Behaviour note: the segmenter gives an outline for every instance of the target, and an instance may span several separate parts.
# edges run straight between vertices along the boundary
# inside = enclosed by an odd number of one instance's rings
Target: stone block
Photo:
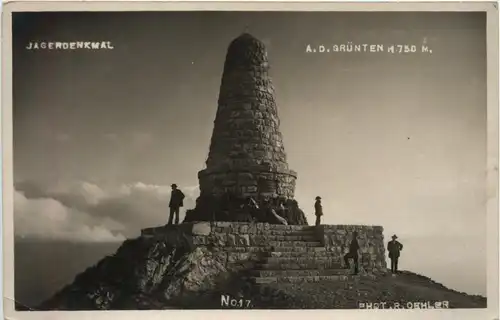
[[[214,246],[218,246],[222,247],[227,245],[227,234],[221,233],[217,233],[215,234],[211,234],[210,236],[210,240],[209,240]]]
[[[236,240],[236,235],[234,234],[228,234],[227,237],[227,245],[230,246],[235,246],[237,245]]]
[[[193,244],[196,245],[206,245],[207,243],[207,239],[209,239],[205,236],[194,236],[193,239]]]
[[[251,255],[250,253],[246,252],[242,252],[240,253],[228,253],[228,263],[233,263],[241,261],[249,260]]]
[[[338,235],[346,236],[347,234],[347,233],[346,229],[337,229],[336,232]]]
[[[224,228],[228,228],[230,227],[232,223],[230,222],[218,222],[215,224],[219,227]]]
[[[207,236],[210,234],[211,230],[211,226],[209,222],[197,222],[199,223],[194,223],[192,226],[191,233],[194,235],[198,235]]]
[[[248,233],[249,229],[249,226],[246,224],[242,225],[239,228],[239,233],[242,234],[248,234],[249,232]]]
[[[256,234],[257,232],[257,225],[255,223],[251,223],[247,226],[249,227],[248,232],[248,234]]]
[[[242,234],[238,234],[236,235],[235,236],[236,245],[238,246],[250,246],[249,236],[248,234],[240,235]]]

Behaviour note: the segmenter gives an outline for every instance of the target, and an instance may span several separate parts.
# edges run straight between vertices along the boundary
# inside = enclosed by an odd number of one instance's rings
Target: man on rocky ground
[[[170,213],[168,223],[169,225],[172,224],[174,216],[175,214],[175,224],[179,224],[179,215],[180,207],[183,207],[183,201],[185,197],[185,196],[182,191],[178,188],[176,184],[172,184],[171,187],[172,188],[170,201],[169,203]]]
[[[354,231],[352,237],[351,243],[350,244],[348,253],[344,256],[344,266],[346,269],[350,269],[350,266],[349,259],[353,259],[354,265],[354,272],[355,276],[359,272],[358,251],[360,249],[359,244],[357,240],[357,235],[358,235],[357,231]]]
[[[388,244],[387,248],[389,257],[391,261],[391,271],[394,275],[398,273],[398,260],[400,256],[400,251],[402,251],[403,247],[401,243],[396,240],[398,236],[394,235],[393,235],[391,240]]]
[[[318,196],[314,199],[316,200],[315,205],[316,224],[316,226],[319,226],[321,223],[321,217],[323,214],[322,206],[321,202],[321,198],[322,197]]]

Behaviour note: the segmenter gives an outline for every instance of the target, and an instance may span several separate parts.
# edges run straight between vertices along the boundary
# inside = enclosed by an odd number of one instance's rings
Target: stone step
[[[341,254],[335,252],[325,251],[281,251],[283,252],[275,251],[269,251],[264,253],[266,257],[278,258],[282,257],[283,258],[341,258]],[[311,247],[314,248],[316,247]]]
[[[265,256],[267,252],[269,252],[273,250],[272,248],[263,246],[229,246],[225,247],[218,247],[211,250],[216,251],[231,253],[246,253],[244,252],[253,253],[262,253],[262,256]]]
[[[287,236],[316,236],[317,234],[315,230],[301,230],[303,231],[297,230],[269,230],[262,233],[260,234],[267,235]]]
[[[266,244],[271,241],[290,241],[313,242],[317,242],[319,241],[316,235],[312,234],[308,235],[250,235],[250,242],[257,241],[260,243]]]
[[[360,276],[348,275],[330,275],[328,276],[288,276],[266,277],[251,277],[250,280],[255,283],[259,284],[274,283],[297,283],[312,282],[335,281],[347,281]]]
[[[315,226],[303,225],[285,225],[273,224],[269,224],[269,227],[265,226],[264,229],[269,230],[273,230],[273,231],[277,230],[292,231],[313,231],[317,229]]]
[[[331,252],[327,252],[325,246],[299,246],[291,247],[293,246],[282,247],[256,246],[228,246],[224,247],[220,247],[212,249],[216,251],[227,252],[238,252],[242,253],[247,252],[261,252],[263,257],[278,257],[282,255],[286,256],[295,257],[300,257],[304,255],[308,258],[310,254],[325,256],[329,256],[334,254]]]
[[[257,269],[262,270],[260,269],[267,270],[302,270],[319,269],[317,270],[326,269],[342,269],[342,264],[335,262],[309,262],[299,263],[295,262],[281,263],[273,263],[257,262],[256,267]]]
[[[277,225],[265,223],[259,223],[237,222],[212,222],[211,225],[212,230],[224,230],[223,232],[228,230],[237,231],[237,230],[241,233],[259,233],[263,232],[266,233],[276,231],[314,231],[318,229],[314,226],[302,225]]]
[[[319,247],[323,246],[320,241],[269,241],[268,245],[275,248],[286,247]]]
[[[265,260],[266,263],[275,263],[279,264],[288,263],[336,263],[340,264],[342,260],[338,257],[266,257]]]
[[[322,276],[345,275],[349,275],[353,272],[349,269],[306,269],[304,270],[252,270],[251,275],[258,277],[294,277],[315,276]]]
[[[272,252],[273,256],[279,256],[280,253],[289,254],[293,253],[297,256],[313,253],[313,254],[326,253],[332,253],[330,252],[326,252],[326,247],[302,246],[298,246],[294,247],[290,246],[286,247],[279,247],[257,246],[228,246],[224,247],[219,247],[215,249],[216,251],[227,252],[242,252],[240,253],[249,252],[261,252],[263,257],[269,257]]]
[[[280,247],[274,247],[266,251],[269,252],[293,252],[297,253],[320,252],[326,252],[326,248],[323,246],[284,246]]]

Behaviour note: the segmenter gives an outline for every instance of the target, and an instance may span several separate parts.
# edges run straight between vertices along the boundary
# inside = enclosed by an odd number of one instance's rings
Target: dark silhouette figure
[[[319,226],[321,223],[321,216],[323,215],[323,211],[321,203],[321,198],[322,197],[318,196],[314,199],[316,200],[315,205],[315,206],[316,224],[314,225]]]
[[[394,235],[393,235],[391,240],[388,244],[387,248],[389,257],[391,261],[391,272],[395,274],[398,273],[398,260],[400,256],[400,251],[402,251],[403,247],[401,243],[396,240],[398,236]]]
[[[177,184],[172,184],[171,187],[172,189],[171,196],[169,204],[170,212],[168,223],[169,225],[172,224],[174,216],[175,214],[175,224],[179,224],[179,215],[180,207],[182,207],[185,196],[181,190],[177,188]]]
[[[345,268],[348,269],[350,268],[349,259],[353,259],[355,270],[354,269],[354,274],[358,274],[359,270],[358,261],[358,251],[360,248],[358,243],[357,238],[358,233],[355,231],[353,233],[351,242],[349,248],[349,252],[344,256]]]

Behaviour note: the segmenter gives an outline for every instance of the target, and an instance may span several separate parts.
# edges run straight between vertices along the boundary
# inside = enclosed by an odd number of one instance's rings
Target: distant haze
[[[312,224],[314,196],[322,195],[326,224],[371,224],[384,226],[386,241],[396,232],[404,246],[400,267],[425,275],[452,288],[470,293],[486,294],[486,220],[485,195],[486,131],[486,15],[481,13],[396,13],[371,12],[347,13],[209,12],[175,13],[131,12],[127,13],[36,13],[14,14],[14,126],[15,234],[24,241],[16,243],[16,298],[29,304],[44,298],[78,273],[115,248],[124,238],[137,236],[142,228],[166,223],[170,184],[176,182],[187,195],[186,208],[193,207],[197,193],[197,172],[202,169],[208,152],[225,54],[229,42],[246,29],[267,44],[284,142],[290,168],[298,172],[296,198]],[[307,54],[305,46],[348,44],[415,44],[418,49],[424,43],[432,49],[432,54],[347,53]],[[94,41],[111,41],[114,50],[84,51],[29,51],[24,48],[32,41]],[[84,256],[74,257],[75,250],[63,249],[75,245],[90,248]],[[55,254],[60,259],[56,269],[52,267]]]

